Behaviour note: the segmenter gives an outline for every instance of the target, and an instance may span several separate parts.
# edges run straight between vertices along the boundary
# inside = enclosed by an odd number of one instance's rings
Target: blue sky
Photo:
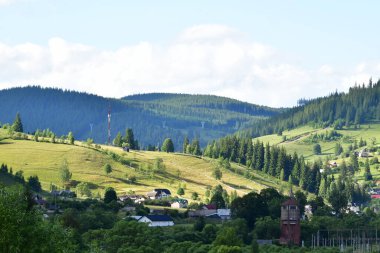
[[[380,5],[378,1],[197,1],[114,1],[0,0],[0,88],[33,84],[66,88],[94,93],[105,96],[118,97],[134,93],[156,92],[172,92],[213,94],[227,96],[254,103],[276,106],[292,106],[298,98],[321,96],[336,90],[345,91],[356,82],[361,83],[372,77],[376,80],[380,77],[380,61],[378,23],[376,19]]]

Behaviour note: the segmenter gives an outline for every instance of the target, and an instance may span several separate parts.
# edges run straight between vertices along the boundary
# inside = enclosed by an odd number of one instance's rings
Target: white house
[[[223,220],[227,220],[231,218],[231,209],[217,209],[217,215]]]
[[[166,215],[146,215],[148,216],[144,216],[139,219],[138,218],[138,222],[141,222],[148,223],[149,228],[150,227],[158,227],[173,226],[174,224],[174,223],[171,217]]]
[[[186,208],[188,205],[188,201],[185,199],[176,199],[176,201],[175,199],[171,205],[172,208]]]
[[[370,155],[367,149],[366,148],[361,150],[360,149],[358,156],[361,157],[369,157]]]

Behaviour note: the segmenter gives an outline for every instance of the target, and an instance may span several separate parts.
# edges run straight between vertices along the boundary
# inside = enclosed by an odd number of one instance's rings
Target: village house
[[[167,198],[171,196],[171,194],[170,190],[166,189],[155,189],[151,192],[148,192],[147,195],[148,198],[151,199],[158,199]]]
[[[67,198],[75,198],[77,197],[75,192],[73,192],[69,190],[63,190],[59,191],[51,191],[51,193],[53,196]]]
[[[133,194],[129,195],[124,195],[119,197],[119,200],[123,202],[125,202],[130,199],[131,200],[135,203],[139,203],[139,204],[145,201],[146,199],[146,197],[142,195],[138,195]]]
[[[147,223],[149,227],[159,227],[174,226],[174,222],[172,218],[170,216],[166,215],[146,215],[148,216],[144,216],[137,220],[140,222]]]
[[[334,168],[338,167],[338,166],[337,162],[333,161],[330,161],[328,165],[329,168]]]
[[[223,220],[227,220],[231,219],[231,209],[217,209],[217,215]]]
[[[358,154],[358,156],[364,158],[365,157],[369,157],[370,155],[370,154],[366,148],[365,148],[361,150],[360,150]]]
[[[186,208],[188,205],[188,201],[185,199],[177,199],[173,201],[171,205],[172,208]]]

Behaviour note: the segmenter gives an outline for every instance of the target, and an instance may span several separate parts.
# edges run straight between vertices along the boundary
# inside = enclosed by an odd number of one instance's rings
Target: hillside
[[[240,134],[247,135],[255,137],[277,133],[306,125],[309,125],[318,128],[333,127],[340,130],[343,126],[347,127],[369,123],[380,120],[380,80],[373,84],[371,79],[367,85],[356,85],[350,88],[348,93],[335,93],[328,96],[309,100],[302,100],[304,105],[295,107],[280,114],[254,125],[249,129],[241,131]]]
[[[84,140],[91,137],[98,143],[105,143],[107,139],[107,113],[111,107],[111,137],[114,138],[119,131],[124,135],[126,128],[132,128],[137,139],[142,147],[149,145],[159,145],[165,138],[169,137],[173,139],[176,149],[180,149],[185,135],[192,139],[199,137],[202,147],[211,140],[216,139],[256,123],[257,121],[277,114],[283,110],[254,105],[231,99],[213,96],[201,95],[167,94],[147,94],[131,96],[120,99],[112,99],[89,94],[50,88],[30,87],[8,89],[0,91],[0,100],[2,104],[0,108],[0,123],[12,123],[17,112],[20,112],[24,127],[24,131],[32,133],[38,128],[43,130],[48,128],[60,136],[72,131],[77,139]]]
[[[51,183],[59,187],[63,184],[59,180],[58,172],[63,160],[67,159],[72,175],[72,187],[81,182],[88,182],[94,195],[102,195],[105,188],[110,186],[115,188],[120,193],[135,192],[139,194],[144,194],[154,188],[167,188],[176,193],[178,186],[185,187],[185,197],[190,198],[192,193],[197,192],[203,200],[206,188],[220,184],[229,192],[235,190],[240,195],[253,191],[258,191],[267,187],[272,187],[284,190],[287,184],[281,185],[278,180],[258,172],[250,172],[250,180],[246,175],[246,168],[233,163],[231,170],[223,169],[222,180],[216,180],[212,176],[212,172],[217,163],[214,159],[196,157],[192,156],[159,152],[139,151],[125,152],[120,148],[105,146],[95,150],[94,146],[89,147],[85,144],[78,142],[73,145],[52,143],[39,141],[5,139],[0,142],[1,163],[11,166],[14,172],[22,170],[26,178],[32,175],[38,175],[44,189],[49,190]],[[161,158],[166,169],[162,172],[154,171],[154,163]],[[104,172],[103,167],[107,162],[114,170],[108,175]],[[132,183],[127,179],[136,176],[136,182]],[[115,159],[115,155],[119,155],[121,159]],[[0,134],[4,135],[4,130],[0,130]]]
[[[370,150],[369,162],[375,158],[380,159],[380,124],[377,123],[361,125],[359,128],[350,127],[349,129],[345,127],[339,130],[335,130],[332,128],[313,128],[309,126],[300,127],[287,131],[283,131],[281,136],[276,134],[268,135],[256,138],[254,140],[285,148],[289,154],[296,153],[303,156],[305,160],[310,162],[322,160],[325,165],[327,161],[330,163],[336,162],[338,167],[332,170],[332,174],[336,174],[336,177],[340,176],[343,159],[348,166],[351,166],[350,156],[354,152],[359,152],[364,149]],[[358,157],[359,166],[359,170],[354,173],[354,179],[364,182],[365,165],[367,158],[363,157]],[[370,162],[370,171],[375,181],[380,179],[379,163]],[[321,155],[314,154],[313,146],[317,144],[321,145]],[[342,152],[337,155],[335,150],[337,145],[342,146]],[[330,133],[334,133],[335,137],[326,138]],[[362,140],[363,146],[359,146]]]

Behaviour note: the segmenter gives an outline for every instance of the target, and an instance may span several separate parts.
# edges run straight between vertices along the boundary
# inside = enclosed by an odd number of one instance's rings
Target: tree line
[[[368,196],[365,191],[364,187],[353,181],[348,179],[352,177],[355,172],[359,170],[358,158],[352,153],[348,166],[344,163],[339,167],[342,172],[340,178],[334,178],[328,165],[321,160],[317,160],[313,162],[306,162],[302,155],[299,156],[296,152],[292,155],[287,153],[285,147],[273,146],[269,145],[257,140],[253,143],[251,138],[242,138],[235,136],[228,136],[217,141],[214,141],[205,148],[203,155],[215,159],[221,158],[231,162],[235,162],[244,165],[251,170],[258,170],[284,181],[297,186],[306,191],[328,199],[331,204],[339,197],[344,198],[344,201],[339,202],[341,206],[336,207],[336,211],[340,211],[351,201],[357,203],[363,203],[368,201]],[[369,168],[366,173],[370,173]]]
[[[336,92],[328,96],[308,100],[300,105],[254,125],[247,130],[243,130],[239,134],[253,137],[276,133],[280,134],[285,130],[290,129],[309,124],[316,127],[326,127],[331,126],[337,129],[353,126],[358,127],[364,123],[380,120],[380,80],[373,82],[371,78],[366,86],[365,84],[359,85],[355,84],[355,86],[350,88],[348,93],[340,93]]]

